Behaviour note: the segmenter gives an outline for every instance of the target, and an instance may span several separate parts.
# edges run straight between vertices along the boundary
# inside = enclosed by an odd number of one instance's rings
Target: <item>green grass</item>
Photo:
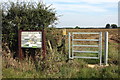
[[[36,72],[32,71],[22,71],[22,72],[13,68],[6,68],[8,69],[3,68],[3,78],[23,78],[21,77],[26,78],[34,78],[34,76],[37,76]]]
[[[3,77],[6,78],[118,78],[119,74],[118,65],[118,51],[116,47],[113,46],[118,44],[112,43],[114,44],[110,43],[109,44],[109,60],[108,58],[109,66],[107,67],[100,67],[90,68],[86,65],[91,64],[99,64],[99,60],[85,59],[78,59],[68,60],[68,54],[64,54],[60,52],[58,52],[55,50],[54,49],[54,53],[51,53],[47,54],[47,56],[44,62],[40,62],[40,64],[36,63],[36,64],[38,67],[37,69],[33,68],[32,70],[24,70],[26,71],[19,69],[18,69],[11,67],[5,68],[3,65]]]

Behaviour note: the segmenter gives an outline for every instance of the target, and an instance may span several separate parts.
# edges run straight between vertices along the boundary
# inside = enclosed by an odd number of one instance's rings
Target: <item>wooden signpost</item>
[[[63,34],[65,37],[66,33],[66,29],[63,29]]]
[[[19,54],[19,58],[22,59],[24,58],[23,48],[27,48],[30,49],[30,48],[34,49],[38,48],[42,48],[42,52],[43,58],[45,58],[46,50],[45,38],[45,34],[44,30],[42,31],[24,31],[20,30],[18,33],[18,40]]]
[[[63,40],[62,38],[63,46],[63,53],[65,54],[66,53],[65,50],[65,45],[66,47],[65,42],[65,38],[67,34],[66,29],[63,29]]]

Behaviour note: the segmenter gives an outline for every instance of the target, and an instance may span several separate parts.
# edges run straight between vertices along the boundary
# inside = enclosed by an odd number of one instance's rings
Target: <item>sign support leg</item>
[[[21,30],[19,30],[18,33],[18,47],[19,59],[23,59],[23,50],[21,48]]]
[[[45,59],[45,56],[46,56],[46,42],[45,41],[46,41],[46,37],[45,37],[46,34],[45,34],[45,31],[43,27],[43,29],[42,32],[44,33],[42,34],[42,40],[43,42],[42,42],[42,55],[43,55],[43,59]],[[44,26],[43,26],[44,27]]]

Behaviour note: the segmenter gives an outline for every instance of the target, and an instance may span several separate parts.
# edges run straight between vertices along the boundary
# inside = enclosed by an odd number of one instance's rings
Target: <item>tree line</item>
[[[119,27],[115,24],[113,24],[109,25],[111,24],[106,24],[106,27],[104,28],[116,28]]]
[[[111,24],[106,24],[105,28],[117,28],[119,27],[115,24],[113,24],[109,25]],[[81,27],[77,26],[76,25],[75,29],[81,29]]]

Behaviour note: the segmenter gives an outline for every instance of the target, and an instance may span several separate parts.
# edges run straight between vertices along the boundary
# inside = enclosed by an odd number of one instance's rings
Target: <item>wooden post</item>
[[[66,53],[65,50],[66,49],[65,46],[66,46],[65,43],[66,31],[66,29],[63,29],[62,33],[63,31],[63,37],[62,41],[63,45],[63,53],[65,54]]]
[[[46,36],[45,32],[44,27],[43,25],[42,34],[42,51],[43,59],[45,59],[46,53],[46,38],[45,34]]]
[[[19,59],[23,59],[23,52],[21,46],[21,32],[23,31],[19,30],[18,33],[18,47]]]
[[[66,46],[65,43],[65,35],[64,35],[62,40],[63,46],[63,53],[66,54],[65,49],[66,49],[65,46]]]
[[[66,29],[62,29],[64,30],[62,31],[64,36],[66,35]]]
[[[52,47],[50,41],[48,39],[48,44],[50,48],[51,53],[52,51]]]

